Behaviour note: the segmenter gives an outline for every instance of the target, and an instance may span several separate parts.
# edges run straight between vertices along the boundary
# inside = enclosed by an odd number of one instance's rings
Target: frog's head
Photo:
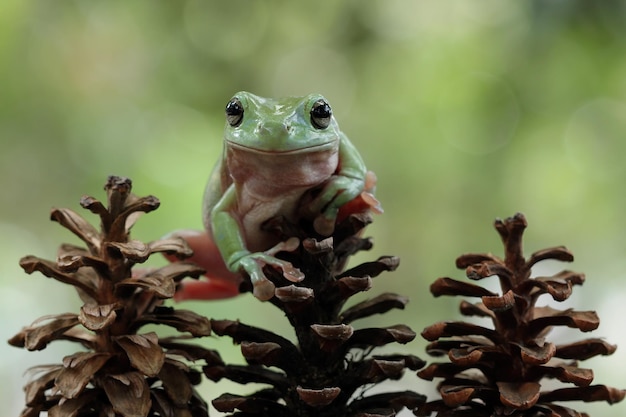
[[[341,137],[341,133],[335,120],[330,106],[324,97],[318,94],[313,94],[303,97],[294,97],[278,99],[263,98],[247,92],[239,92],[227,103],[225,111],[226,115],[225,140],[228,146],[260,153],[296,153],[316,151],[328,149],[338,146]]]

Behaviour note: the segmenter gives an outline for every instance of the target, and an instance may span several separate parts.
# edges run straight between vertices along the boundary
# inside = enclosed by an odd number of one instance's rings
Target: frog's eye
[[[312,107],[310,113],[311,118],[311,122],[314,127],[318,129],[326,129],[330,125],[332,114],[332,110],[329,104],[325,100],[320,99],[315,102]]]
[[[227,104],[225,109],[226,119],[230,126],[235,127],[239,125],[243,119],[244,109],[239,99],[235,97],[230,100]]]

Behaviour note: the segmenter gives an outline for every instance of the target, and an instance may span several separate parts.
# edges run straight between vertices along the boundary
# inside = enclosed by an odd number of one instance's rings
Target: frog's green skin
[[[302,280],[302,274],[288,263],[272,256],[278,251],[296,249],[298,241],[278,242],[273,234],[265,232],[260,228],[263,222],[280,214],[295,222],[301,215],[314,220],[315,229],[324,236],[332,233],[339,208],[362,193],[365,186],[366,168],[358,152],[339,128],[324,98],[317,94],[301,97],[278,99],[267,99],[245,92],[238,92],[228,105],[223,155],[211,174],[205,193],[203,215],[206,231],[204,236],[182,234],[196,253],[194,261],[208,269],[209,279],[239,283],[242,271],[249,275],[254,286],[254,295],[261,299],[270,299],[274,294],[274,285],[263,275],[262,268],[266,264],[282,270],[285,277],[293,281]],[[318,186],[322,190],[305,208],[300,205],[303,195],[309,190]],[[200,293],[194,295],[190,287],[187,295],[181,294],[178,298],[221,298]],[[215,267],[221,257],[230,274],[223,266]],[[222,256],[215,253],[215,245]]]

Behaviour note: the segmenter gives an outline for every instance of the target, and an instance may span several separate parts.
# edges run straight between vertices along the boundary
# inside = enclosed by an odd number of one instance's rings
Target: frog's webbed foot
[[[206,277],[199,280],[186,279],[182,281],[174,296],[175,301],[192,300],[215,300],[233,297],[239,294],[239,285],[241,281],[241,276],[228,270],[220,253],[215,243],[206,231],[192,230],[178,230],[167,235],[166,238],[179,238],[185,241],[193,251],[193,255],[185,260],[204,268],[207,272]],[[163,253],[165,257],[171,262],[181,261],[174,254]]]
[[[346,217],[350,214],[371,210],[376,213],[382,213],[382,208],[379,202],[373,195],[376,183],[376,176],[372,171],[368,171],[363,180],[342,176],[335,176],[324,186],[322,190],[305,208],[309,215],[314,216],[314,230],[324,236],[330,236],[334,230],[336,222]]]
[[[264,252],[251,253],[243,256],[237,263],[243,268],[250,277],[253,287],[253,293],[256,298],[265,301],[270,299],[274,296],[275,290],[275,285],[267,278],[263,272],[263,266],[269,265],[276,269],[281,270],[284,277],[291,282],[298,282],[304,279],[304,275],[299,269],[294,267],[291,263],[277,258],[274,255],[279,252],[284,251],[294,251],[299,245],[299,239],[294,237],[280,243]]]
[[[315,219],[314,224],[315,231],[325,236],[332,234],[340,207],[357,197],[364,190],[364,181],[362,180],[339,175],[335,175],[326,182],[318,194],[302,208],[307,216]]]

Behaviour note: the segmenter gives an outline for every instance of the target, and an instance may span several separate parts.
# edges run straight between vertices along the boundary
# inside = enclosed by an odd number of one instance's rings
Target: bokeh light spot
[[[520,111],[517,99],[513,92],[506,82],[500,78],[486,73],[469,73],[455,78],[442,85],[436,108],[438,126],[442,135],[449,144],[461,151],[471,154],[488,154],[501,148],[509,143],[517,127]]]
[[[313,92],[323,94],[330,100],[334,110],[338,110],[337,114],[345,114],[353,99],[355,86],[355,78],[351,67],[345,56],[331,49],[315,47],[304,47],[285,55],[278,64],[275,71],[273,87],[273,95],[277,97],[306,95]]]
[[[192,43],[200,50],[215,58],[227,60],[239,59],[254,51],[259,43],[263,39],[267,26],[269,13],[267,2],[263,0],[250,1],[233,0],[216,3],[196,0],[188,3],[184,12],[184,27]],[[224,21],[232,21],[232,16],[237,16],[237,24],[224,25]]]
[[[512,21],[516,15],[517,6],[495,0],[483,0],[479,8],[474,3],[459,1],[455,1],[443,3],[428,1],[402,0],[375,0],[369,2],[367,7],[360,8],[359,13],[364,24],[383,38],[395,41],[400,41],[433,36],[448,38],[462,36],[485,26],[494,26]]]
[[[569,120],[564,136],[564,145],[567,157],[573,166],[581,173],[594,179],[602,181],[614,179],[626,172],[624,161],[624,157],[626,150],[626,103],[606,98],[600,98],[586,103],[573,112]]]

